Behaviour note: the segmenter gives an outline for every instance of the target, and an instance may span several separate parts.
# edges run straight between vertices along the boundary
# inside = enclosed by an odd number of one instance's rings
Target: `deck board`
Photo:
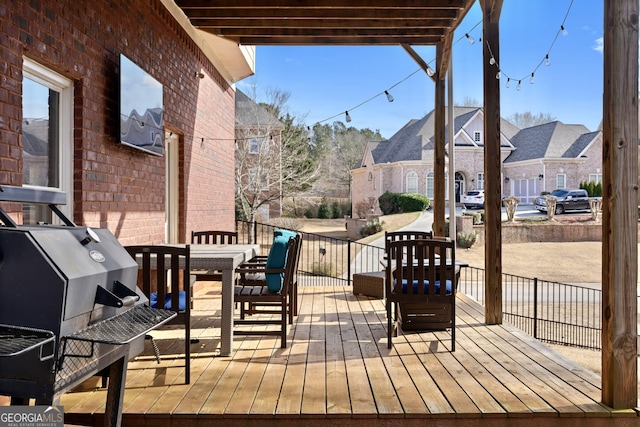
[[[435,418],[453,427],[471,425],[502,426],[510,417],[526,427],[569,425],[579,427],[587,417],[593,427],[612,426],[623,417],[628,425],[640,425],[640,418],[632,411],[613,411],[600,403],[600,378],[563,357],[510,325],[483,325],[483,308],[463,294],[457,300],[456,352],[450,352],[450,331],[408,331],[393,338],[393,349],[387,349],[386,316],[383,300],[353,295],[351,287],[301,287],[299,291],[299,315],[289,327],[287,348],[281,349],[278,336],[235,336],[233,355],[220,357],[219,289],[209,288],[196,293],[194,334],[201,342],[192,345],[192,384],[184,385],[184,360],[165,352],[182,353],[181,343],[162,345],[163,359],[158,367],[149,349],[129,363],[123,412],[123,425],[208,425],[225,419],[239,426],[271,425],[276,426],[331,426],[349,424],[357,426],[423,426],[426,419]],[[67,418],[79,423],[100,425],[106,395],[94,378],[62,397]]]
[[[495,346],[498,352],[497,361],[504,366],[513,366],[512,373],[531,388],[544,400],[551,403],[559,413],[569,416],[583,416],[582,412],[587,408],[582,408],[579,402],[586,401],[582,396],[575,396],[582,393],[567,385],[555,381],[556,377],[552,371],[556,369],[553,364],[549,363],[545,366],[535,362],[527,351],[518,345],[513,345],[514,341],[510,339],[510,335],[502,334],[503,328],[491,328],[483,328],[482,338],[476,337],[476,341],[483,339]],[[600,409],[591,407],[596,411]]]
[[[325,313],[325,298],[324,294],[315,294],[312,302],[309,334],[309,343],[304,380],[304,385],[302,402],[301,407],[301,414],[311,416],[322,416],[326,415],[326,351],[325,347],[326,337],[325,324],[326,326]]]
[[[326,336],[325,340],[326,350],[326,377],[327,393],[326,400],[327,416],[345,416],[351,414],[351,401],[349,393],[349,386],[347,380],[345,357],[342,342],[340,321],[337,310],[338,306],[337,299],[345,297],[343,292],[335,292],[332,298],[327,298],[325,302],[325,326]]]

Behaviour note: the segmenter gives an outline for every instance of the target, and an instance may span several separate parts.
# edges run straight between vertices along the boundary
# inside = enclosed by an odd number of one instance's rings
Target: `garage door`
[[[540,180],[533,178],[529,179],[516,180],[513,184],[513,195],[519,198],[522,204],[535,204],[535,198],[540,195],[539,186]]]

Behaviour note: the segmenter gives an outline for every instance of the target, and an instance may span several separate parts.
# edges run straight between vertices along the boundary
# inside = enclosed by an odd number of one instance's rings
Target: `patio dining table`
[[[260,246],[256,244],[190,244],[190,267],[192,271],[201,270],[218,270],[222,272],[222,296],[221,319],[221,339],[220,356],[230,356],[233,348],[233,322],[234,300],[234,271],[241,264],[260,254]],[[185,244],[171,244],[166,246],[185,247]]]

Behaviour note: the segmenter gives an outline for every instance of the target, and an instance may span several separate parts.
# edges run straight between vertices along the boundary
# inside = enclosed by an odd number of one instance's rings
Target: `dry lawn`
[[[578,284],[585,283],[601,283],[601,270],[602,266],[601,247],[601,242],[530,242],[528,243],[511,243],[502,245],[502,269],[503,273],[564,283]],[[456,254],[457,259],[464,261],[475,267],[485,268],[485,249],[482,242],[469,249],[459,249]]]

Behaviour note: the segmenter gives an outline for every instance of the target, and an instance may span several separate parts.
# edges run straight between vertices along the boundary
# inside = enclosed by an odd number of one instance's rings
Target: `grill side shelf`
[[[53,332],[44,330],[10,325],[0,324],[0,357],[11,357],[20,355],[28,352],[40,347],[40,360],[43,361],[53,358],[55,350],[55,336]]]
[[[94,354],[94,345],[98,343],[112,345],[120,345],[127,344],[139,337],[145,335],[150,331],[160,326],[175,317],[177,313],[167,310],[151,308],[145,305],[140,305],[132,308],[123,313],[99,322],[75,333],[61,338],[62,346],[62,350],[58,362],[60,367],[65,357],[74,357],[91,358]],[[68,348],[77,346],[67,345],[74,341],[86,342],[91,344],[91,348],[90,352],[83,354],[76,354],[67,352]]]

